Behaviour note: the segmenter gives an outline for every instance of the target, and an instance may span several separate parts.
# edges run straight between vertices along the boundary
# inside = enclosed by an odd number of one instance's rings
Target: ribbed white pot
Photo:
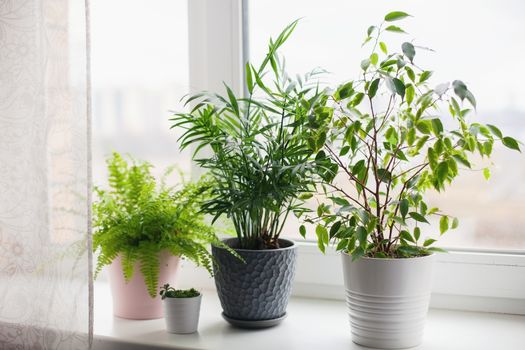
[[[199,319],[202,294],[198,295],[199,296],[188,298],[165,298],[163,301],[164,316],[165,318],[167,331],[171,333],[182,334],[193,333],[197,331]]]
[[[430,299],[434,255],[422,257],[397,259],[362,258],[352,261],[351,255],[342,252],[343,268],[347,303],[349,310],[352,338],[353,342],[368,347],[384,349],[398,349],[414,347],[421,343]]]

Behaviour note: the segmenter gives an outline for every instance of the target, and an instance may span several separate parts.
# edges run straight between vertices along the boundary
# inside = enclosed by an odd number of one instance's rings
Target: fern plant
[[[226,85],[226,95],[203,93],[189,97],[185,103],[195,101],[196,105],[190,113],[178,113],[172,119],[174,126],[185,130],[179,140],[183,149],[191,145],[195,147],[194,159],[200,166],[209,170],[216,182],[211,198],[202,208],[216,218],[225,215],[233,221],[240,247],[247,249],[279,249],[279,238],[288,215],[293,212],[297,215],[305,211],[303,199],[315,188],[313,175],[321,171],[317,162],[312,157],[311,143],[316,139],[312,135],[319,120],[328,118],[324,105],[327,97],[318,89],[317,76],[319,72],[314,71],[302,77],[292,78],[287,75],[282,62],[277,55],[277,51],[285,42],[296,26],[296,21],[283,30],[275,40],[270,40],[268,53],[258,68],[248,62],[246,66],[246,82],[249,93],[247,97],[239,97]],[[204,147],[211,149],[211,154],[198,152]]]
[[[95,277],[104,266],[111,264],[117,256],[121,256],[123,273],[126,281],[130,280],[134,273],[134,265],[138,261],[149,293],[152,298],[158,294],[159,252],[166,250],[175,256],[183,257],[205,268],[212,275],[212,257],[206,247],[211,243],[223,246],[212,227],[206,223],[204,215],[200,210],[201,203],[209,198],[211,186],[210,179],[203,179],[194,183],[183,183],[181,188],[167,186],[165,180],[172,169],[166,171],[159,186],[150,171],[152,165],[147,162],[137,162],[130,157],[129,162],[116,152],[107,161],[109,176],[109,189],[105,190],[99,188],[95,189],[98,199],[93,205],[93,250],[99,253],[95,273]]]

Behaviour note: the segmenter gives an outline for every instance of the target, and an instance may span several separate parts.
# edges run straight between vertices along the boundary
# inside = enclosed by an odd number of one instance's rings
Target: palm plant
[[[312,146],[316,147],[315,140],[321,144],[315,127],[321,120],[331,117],[323,106],[327,97],[319,90],[317,78],[320,72],[315,70],[301,77],[291,78],[286,73],[284,63],[278,58],[277,51],[293,32],[297,22],[293,22],[283,30],[275,40],[270,40],[268,53],[257,69],[249,62],[246,66],[246,82],[249,96],[239,97],[226,85],[226,96],[214,93],[201,93],[187,98],[186,103],[197,103],[190,113],[178,113],[172,118],[173,127],[182,127],[185,131],[179,139],[182,149],[195,145],[193,158],[201,167],[208,169],[216,182],[211,199],[203,205],[203,210],[217,218],[224,214],[233,221],[240,247],[248,249],[266,249],[279,248],[279,239],[285,220],[292,211],[298,214],[305,211],[304,200],[314,188],[313,175],[323,171],[322,166],[312,159]]]

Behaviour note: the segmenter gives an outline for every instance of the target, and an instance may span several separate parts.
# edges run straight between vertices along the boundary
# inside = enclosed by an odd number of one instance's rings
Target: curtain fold
[[[0,0],[0,349],[88,349],[92,339],[92,289],[90,235],[90,131],[89,80],[87,34],[87,1],[83,0]]]

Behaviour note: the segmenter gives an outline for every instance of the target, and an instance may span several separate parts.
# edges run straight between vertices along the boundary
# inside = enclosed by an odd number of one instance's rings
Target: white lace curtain
[[[89,211],[90,182],[89,167],[89,117],[86,30],[86,0],[0,0],[0,349],[88,349],[92,332],[92,292],[90,264]]]

